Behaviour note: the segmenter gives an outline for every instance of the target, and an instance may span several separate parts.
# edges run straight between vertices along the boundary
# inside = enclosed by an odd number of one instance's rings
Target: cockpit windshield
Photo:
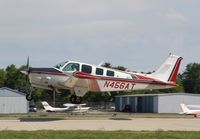
[[[70,63],[66,65],[63,69],[63,71],[79,71],[80,67],[79,63]]]
[[[55,68],[60,69],[69,61],[64,61],[66,62],[62,62],[54,66]]]

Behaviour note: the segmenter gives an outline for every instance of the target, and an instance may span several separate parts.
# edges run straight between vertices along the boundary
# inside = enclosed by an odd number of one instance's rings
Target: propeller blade
[[[21,74],[22,73],[26,75],[28,75],[30,71],[29,62],[29,57],[28,55],[26,64],[25,69],[21,70]]]
[[[28,70],[29,67],[29,55],[27,58],[27,63],[26,66]]]

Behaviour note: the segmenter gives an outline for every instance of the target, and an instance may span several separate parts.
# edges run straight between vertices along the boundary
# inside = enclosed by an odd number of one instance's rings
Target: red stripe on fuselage
[[[130,79],[118,78],[110,77],[96,76],[89,74],[81,72],[76,72],[75,71],[74,76],[78,78],[89,79],[104,80],[117,81],[122,82],[137,83],[146,84],[159,85],[174,86],[176,86],[176,84],[172,84],[158,81],[151,79],[150,81],[150,77],[148,80],[142,79]]]
[[[153,78],[147,77],[140,75],[136,74],[132,74],[137,77],[139,78],[137,79],[148,80],[155,80]]]

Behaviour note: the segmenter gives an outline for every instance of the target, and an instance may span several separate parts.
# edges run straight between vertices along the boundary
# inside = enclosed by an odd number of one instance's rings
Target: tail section
[[[176,82],[176,79],[180,65],[183,58],[179,56],[173,55],[170,54],[170,55],[164,63],[160,66],[158,70],[156,70],[153,74],[152,72],[151,77],[158,79],[162,81],[169,82]]]
[[[183,112],[186,114],[190,113],[191,112],[185,104],[180,104],[181,107]]]
[[[43,101],[41,102],[43,106],[46,111],[52,111],[52,107],[45,101]]]

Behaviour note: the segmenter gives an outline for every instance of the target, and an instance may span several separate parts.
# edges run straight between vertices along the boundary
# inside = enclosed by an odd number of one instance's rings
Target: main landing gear
[[[71,103],[76,104],[80,104],[81,103],[82,97],[77,96],[73,94],[72,96],[71,94],[70,101]]]

